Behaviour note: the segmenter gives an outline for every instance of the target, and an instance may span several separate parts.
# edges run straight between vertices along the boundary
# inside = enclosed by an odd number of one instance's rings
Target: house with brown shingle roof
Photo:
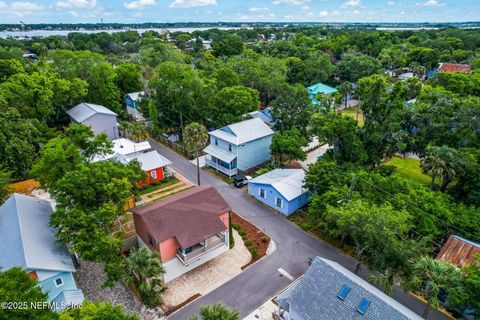
[[[198,186],[173,195],[169,198],[136,208],[132,210],[139,246],[148,248],[157,252],[166,271],[163,281],[168,282],[223,253],[229,249],[229,221],[230,207],[213,186]]]

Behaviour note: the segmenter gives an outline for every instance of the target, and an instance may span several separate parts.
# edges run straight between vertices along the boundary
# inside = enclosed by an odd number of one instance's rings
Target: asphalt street
[[[213,185],[229,204],[234,211],[266,233],[276,244],[277,250],[246,269],[242,273],[206,295],[201,297],[169,316],[169,320],[184,320],[193,315],[197,315],[199,309],[202,305],[219,303],[237,310],[241,313],[242,317],[248,315],[291,283],[289,279],[277,271],[280,268],[296,278],[302,275],[308,267],[308,260],[318,256],[338,262],[349,270],[353,270],[355,260],[339,251],[330,245],[314,237],[272,210],[264,206],[246,194],[205,171],[201,169],[201,185]],[[170,149],[152,139],[148,139],[153,148],[173,162],[174,169],[196,184],[197,176],[197,167],[190,162]],[[424,303],[397,287],[392,297],[415,312],[421,315],[424,309]],[[428,319],[450,319],[441,313],[436,311],[431,311]],[[363,278],[367,277],[370,271],[362,267],[360,274]]]

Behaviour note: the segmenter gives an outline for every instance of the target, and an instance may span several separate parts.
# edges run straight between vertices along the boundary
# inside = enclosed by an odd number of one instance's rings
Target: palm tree
[[[156,306],[161,302],[160,293],[166,290],[160,277],[165,271],[160,261],[157,253],[149,251],[146,247],[139,249],[133,249],[130,255],[122,261],[122,268],[124,272],[122,279],[126,284],[133,283],[138,289],[142,295],[144,301],[147,306],[152,307]]]
[[[442,289],[443,290],[452,291],[457,287],[460,282],[460,272],[451,264],[440,260],[436,260],[428,256],[424,256],[416,260],[411,261],[411,275],[409,279],[405,284],[405,287],[410,290],[420,293],[427,301],[423,314],[423,318],[427,319],[429,313],[433,307],[438,307],[440,304],[438,297]]]
[[[139,122],[134,122],[132,123],[131,123],[128,129],[130,138],[131,138],[137,142],[141,140],[145,140],[148,136],[148,131],[146,127],[143,123]]]
[[[350,82],[346,81],[340,84],[338,88],[339,91],[342,95],[344,99],[344,107],[346,110],[347,106],[347,98],[350,93],[352,93],[353,89],[353,85]]]
[[[188,125],[185,128],[183,136],[183,139],[186,145],[194,149],[197,161],[197,177],[198,185],[200,185],[200,172],[198,152],[201,147],[205,146],[208,141],[209,136],[206,127],[196,122],[193,122]]]
[[[457,150],[446,146],[439,147],[435,146],[431,147],[428,147],[426,151],[426,157],[422,160],[421,167],[423,172],[432,176],[431,187],[434,187],[435,179],[438,177],[442,179],[442,182],[440,190],[444,192],[450,183],[455,179],[459,172],[463,167],[462,161],[458,154]]]
[[[229,308],[225,307],[219,303],[214,305],[205,305],[200,308],[200,315],[202,320],[239,320],[240,316],[239,312]],[[197,317],[191,317],[187,320],[197,320]]]

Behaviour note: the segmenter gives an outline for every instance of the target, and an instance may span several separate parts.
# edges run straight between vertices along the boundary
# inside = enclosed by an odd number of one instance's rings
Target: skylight
[[[343,285],[340,290],[337,296],[339,298],[342,300],[344,300],[347,295],[350,291],[351,290],[349,286],[347,285]]]
[[[365,313],[369,306],[371,302],[367,298],[363,298],[360,303],[359,308],[358,306],[357,312],[358,312],[363,315]]]

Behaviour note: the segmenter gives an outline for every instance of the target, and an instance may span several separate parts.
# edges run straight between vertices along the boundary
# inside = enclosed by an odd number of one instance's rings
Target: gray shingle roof
[[[57,242],[55,236],[55,231],[49,224],[50,215],[52,211],[51,205],[48,201],[20,194],[13,194],[0,208],[0,267],[7,269],[15,267],[20,267],[31,270],[62,271],[75,271],[71,257],[66,248]]]
[[[260,119],[258,118],[251,119],[228,125],[226,127],[212,131],[209,134],[231,143],[237,145],[248,142],[264,137],[269,136],[274,134],[271,128]]]
[[[317,257],[302,278],[275,299],[279,306],[288,311],[293,310],[306,320],[328,320],[332,319],[341,320],[359,319],[372,320],[405,320],[410,319],[415,320],[423,318],[385,294],[369,283],[354,274],[337,263],[329,260]],[[361,315],[357,310],[363,297],[371,301],[365,313]],[[351,289],[343,301],[337,297],[343,285],[348,285]]]
[[[80,103],[80,104],[67,111],[67,114],[78,123],[81,123],[96,114],[101,114],[112,115],[116,116],[117,114],[105,107],[100,105],[88,103]]]
[[[305,179],[305,171],[302,169],[275,169],[257,177],[249,181],[249,183],[270,185],[274,188],[288,201],[296,198],[309,190],[303,187]]]

